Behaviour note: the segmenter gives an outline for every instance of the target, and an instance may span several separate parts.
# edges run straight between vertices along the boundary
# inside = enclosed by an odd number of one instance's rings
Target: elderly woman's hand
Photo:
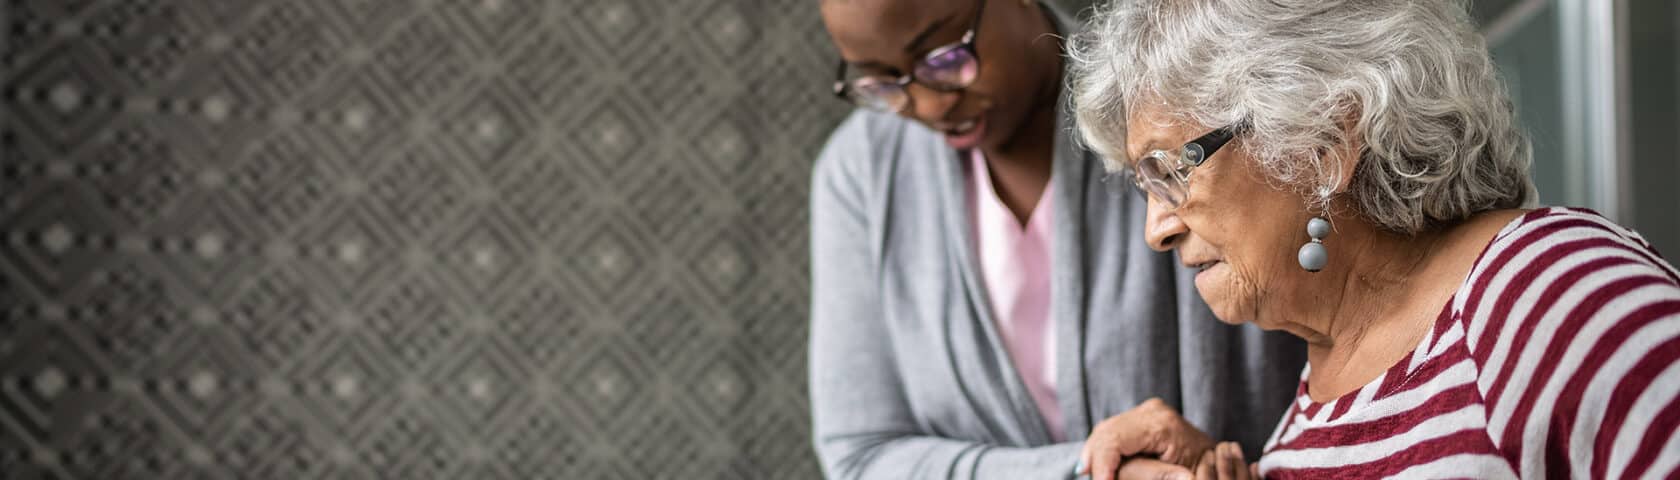
[[[1258,472],[1257,465],[1250,465],[1246,464],[1240,445],[1234,442],[1220,442],[1215,449],[1205,452],[1196,466],[1195,473],[1196,480],[1248,480],[1261,478]]]
[[[1119,478],[1168,478],[1174,472],[1182,473],[1181,478],[1188,478],[1189,469],[1194,467],[1215,444],[1210,438],[1183,418],[1178,412],[1159,399],[1150,399],[1128,411],[1105,420],[1094,428],[1082,451],[1081,463],[1094,480],[1111,480]],[[1130,456],[1153,455],[1161,461],[1136,460],[1128,461]]]

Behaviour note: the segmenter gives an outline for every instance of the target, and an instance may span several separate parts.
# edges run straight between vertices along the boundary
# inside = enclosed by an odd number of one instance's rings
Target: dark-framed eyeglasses
[[[911,72],[897,77],[882,75],[866,75],[847,81],[846,74],[848,65],[844,59],[840,59],[833,91],[837,97],[863,107],[890,112],[902,111],[910,105],[910,98],[907,88],[913,81],[936,91],[956,91],[970,86],[979,75],[980,64],[975,44],[986,1],[979,0],[971,25],[958,42],[935,48],[925,55],[912,66]]]
[[[1171,209],[1177,209],[1188,199],[1188,180],[1194,168],[1203,164],[1219,150],[1235,137],[1238,131],[1237,127],[1224,127],[1210,132],[1190,141],[1175,151],[1153,150],[1144,155],[1131,170],[1134,184],[1139,190],[1168,204]]]

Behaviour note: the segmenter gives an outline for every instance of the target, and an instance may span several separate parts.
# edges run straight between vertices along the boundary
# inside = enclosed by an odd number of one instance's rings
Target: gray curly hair
[[[1330,153],[1349,140],[1345,122],[1357,118],[1351,133],[1364,143],[1347,191],[1360,214],[1385,230],[1410,235],[1463,220],[1478,212],[1529,205],[1536,195],[1529,173],[1530,143],[1514,122],[1513,109],[1481,35],[1475,31],[1460,0],[1115,0],[1097,11],[1089,30],[1073,37],[1071,95],[1082,138],[1114,171],[1125,165],[1125,112],[1149,102],[1181,121],[1212,127],[1243,125],[1243,143],[1270,178],[1304,195],[1312,208],[1327,208],[1330,190],[1343,175]]]

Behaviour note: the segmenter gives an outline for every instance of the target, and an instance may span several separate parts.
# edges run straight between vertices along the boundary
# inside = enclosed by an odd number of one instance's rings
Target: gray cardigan
[[[1098,158],[1075,144],[1064,108],[1053,163],[1052,321],[1056,322],[1057,391],[1070,443],[1055,444],[1002,346],[980,277],[964,195],[963,162],[937,133],[894,115],[858,111],[835,131],[815,165],[811,196],[812,278],[810,385],[815,446],[826,475],[835,478],[1070,478],[1083,440],[1097,422],[1160,396],[1215,439],[1238,440],[1255,457],[1295,391],[1305,348],[1290,336],[1222,324],[1212,316],[1193,288],[1193,273],[1179,266],[1171,255],[1150,251],[1143,239],[1144,201],[1118,180],[1106,180]]]

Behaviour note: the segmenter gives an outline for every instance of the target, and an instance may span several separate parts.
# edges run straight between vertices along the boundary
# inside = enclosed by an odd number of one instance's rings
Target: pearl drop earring
[[[1298,261],[1301,267],[1309,272],[1317,272],[1323,269],[1328,263],[1328,252],[1322,241],[1331,233],[1331,226],[1328,220],[1316,216],[1307,223],[1307,232],[1310,238],[1309,242],[1301,246],[1298,252]]]

